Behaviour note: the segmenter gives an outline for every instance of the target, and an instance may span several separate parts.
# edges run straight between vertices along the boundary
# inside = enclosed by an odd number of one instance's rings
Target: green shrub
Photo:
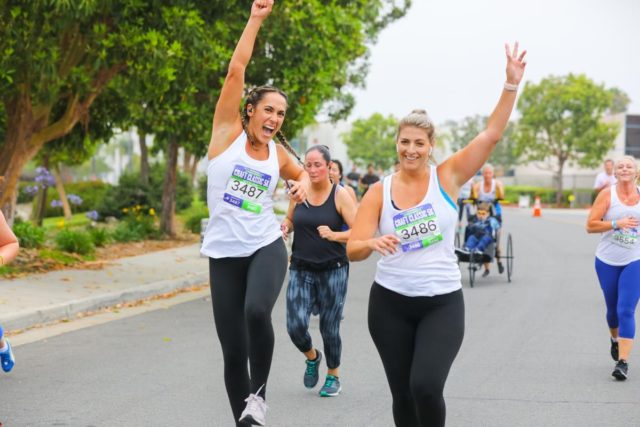
[[[45,229],[42,227],[38,227],[30,222],[27,221],[23,222],[14,223],[13,231],[18,239],[21,247],[28,248],[39,248],[44,244],[45,238]]]
[[[112,186],[109,184],[98,181],[91,181],[89,182],[77,182],[65,184],[64,188],[67,196],[74,194],[78,196],[82,199],[82,203],[78,205],[71,205],[72,212],[82,212],[96,210],[101,203],[107,193]],[[60,216],[64,213],[61,207],[52,207],[51,202],[55,200],[60,200],[56,187],[50,187],[47,192],[47,199],[45,211],[45,217],[51,217]],[[36,200],[34,200],[34,208],[35,210]]]
[[[21,181],[18,185],[18,189],[17,202],[19,204],[32,202],[34,198],[36,193],[27,191],[24,190],[33,186],[34,184],[30,182],[25,182]]]
[[[67,229],[63,229],[55,236],[55,241],[57,249],[62,251],[76,253],[81,255],[85,255],[93,253],[95,249],[94,245],[89,234],[85,232]]]
[[[505,186],[505,200],[511,203],[518,203],[519,195],[530,195],[532,202],[536,195],[540,197],[541,203],[550,204],[555,204],[557,191],[553,188],[529,186]],[[564,203],[568,203],[568,198],[573,192],[572,188],[567,190],[563,190],[563,197],[562,199]],[[593,190],[587,189],[578,189],[577,192],[590,192]]]
[[[131,209],[124,208],[126,216],[122,219],[112,234],[113,239],[119,242],[139,241],[150,238],[155,238],[159,236],[159,232],[155,224],[155,213],[153,208],[148,209],[137,206]]]
[[[109,216],[120,218],[124,215],[123,209],[138,206],[143,206],[160,211],[161,207],[164,175],[165,169],[163,164],[152,165],[149,184],[145,185],[141,183],[139,173],[123,174],[120,178],[118,186],[112,188],[107,191],[103,200],[96,209],[99,213],[101,218],[105,218]],[[191,205],[193,198],[193,188],[189,178],[179,172],[178,176],[176,192],[176,210],[182,210],[187,208]]]
[[[206,206],[201,206],[191,212],[190,212],[185,222],[185,228],[189,230],[192,233],[198,234],[201,233],[201,220],[209,217],[209,213]]]
[[[108,230],[104,227],[88,227],[88,232],[92,242],[97,247],[102,247],[111,242],[112,238]]]

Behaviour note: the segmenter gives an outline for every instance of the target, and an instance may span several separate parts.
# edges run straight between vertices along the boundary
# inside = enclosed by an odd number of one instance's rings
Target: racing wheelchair
[[[483,251],[468,251],[464,249],[465,242],[467,242],[474,227],[472,226],[479,220],[477,213],[479,202],[474,199],[468,199],[463,202],[472,206],[467,212],[467,224],[463,231],[461,230],[455,235],[455,252],[458,259],[458,263],[467,263],[470,287],[473,287],[476,279],[476,274],[482,267],[485,264],[496,262],[498,272],[501,274],[506,270],[508,283],[511,279],[513,272],[513,241],[511,233],[505,233],[501,226],[502,221],[499,215],[499,200],[497,200],[490,205],[489,221],[500,224],[500,226],[492,229],[491,234],[491,242],[485,246]],[[505,250],[504,254],[501,250],[501,243],[506,239]]]

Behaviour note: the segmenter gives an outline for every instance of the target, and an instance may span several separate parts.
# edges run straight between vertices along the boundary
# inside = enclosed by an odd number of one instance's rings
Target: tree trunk
[[[178,142],[172,137],[167,149],[167,163],[164,179],[162,201],[162,211],[161,215],[160,232],[171,237],[176,237],[175,222],[176,192],[177,175],[178,153]]]
[[[50,122],[50,114],[54,104],[32,105],[29,89],[26,85],[19,85],[17,94],[11,98],[5,98],[6,124],[5,141],[0,158],[0,175],[5,177],[0,184],[0,206],[8,223],[12,226],[15,213],[17,194],[16,190],[20,175],[24,167],[38,152],[44,144],[68,134],[87,111],[101,91],[118,72],[125,68],[125,64],[116,64],[110,68],[99,70],[96,74],[92,86],[92,90],[87,94],[85,99],[81,100],[79,94],[71,94],[67,98],[66,112],[54,122]]]
[[[35,208],[32,213],[32,222],[38,226],[42,226],[46,211],[46,206],[48,191],[48,186],[44,185],[45,186],[39,186],[38,192],[36,198],[36,204]],[[45,169],[49,170],[49,154],[46,154],[43,159],[42,165]]]
[[[556,186],[557,193],[556,194],[556,203],[557,207],[561,207],[563,200],[563,171],[565,160],[563,159],[559,159],[557,172],[556,179],[557,179]]]
[[[139,142],[141,155],[140,156],[140,180],[142,184],[147,185],[149,184],[149,178],[150,170],[148,156],[148,148],[146,144],[146,133],[138,129]]]
[[[191,164],[191,160],[193,156],[192,154],[185,150],[184,151],[183,162],[183,166],[182,168],[185,175],[189,173]]]
[[[190,175],[192,185],[196,186],[196,177],[197,169],[200,159],[196,156],[194,154],[192,164],[189,173],[189,177]]]
[[[55,182],[56,188],[62,204],[63,212],[65,219],[70,220],[72,216],[72,212],[70,206],[66,193],[60,169],[60,165],[58,162],[53,168],[52,172],[55,178]]]

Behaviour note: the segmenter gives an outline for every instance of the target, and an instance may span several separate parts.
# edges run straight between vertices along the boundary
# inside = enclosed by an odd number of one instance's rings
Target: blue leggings
[[[606,317],[609,328],[619,328],[619,337],[624,338],[633,339],[635,335],[635,322],[634,315],[636,307],[640,298],[640,260],[632,262],[624,266],[613,266],[605,263],[596,257],[595,266],[597,274],[604,296],[607,309]]]
[[[314,305],[318,306],[319,310],[320,322],[319,326],[324,345],[327,367],[331,369],[338,368],[340,364],[341,350],[340,324],[347,291],[349,263],[340,267],[322,271],[313,271],[302,269],[290,270],[290,280],[286,295],[287,319],[287,330],[294,345],[302,352],[310,351],[313,345],[309,331],[309,321]]]

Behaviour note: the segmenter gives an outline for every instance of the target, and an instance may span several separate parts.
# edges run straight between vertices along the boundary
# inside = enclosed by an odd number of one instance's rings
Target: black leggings
[[[387,289],[374,282],[370,294],[368,317],[369,330],[383,363],[393,400],[393,414],[396,427],[426,427],[445,425],[446,410],[443,394],[443,390],[449,371],[461,345],[464,333],[464,303],[461,289],[452,293],[430,297],[407,297]]]
[[[272,310],[282,287],[287,265],[287,253],[283,240],[279,239],[260,249],[250,256],[209,259],[210,281],[214,319],[223,354],[225,384],[235,420],[238,420],[245,406],[244,399],[251,393],[255,393],[260,387],[264,386],[260,393],[264,397],[274,349],[274,334],[271,319]],[[249,360],[250,375],[246,365]],[[237,426],[245,425],[236,421]]]

